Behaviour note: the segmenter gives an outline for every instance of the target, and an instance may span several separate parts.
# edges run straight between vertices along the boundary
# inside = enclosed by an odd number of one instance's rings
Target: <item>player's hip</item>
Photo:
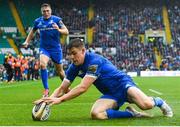
[[[44,55],[52,59],[52,61],[58,64],[62,64],[62,60],[63,56],[62,50],[52,50],[54,51],[50,50],[47,50],[43,48],[38,49],[40,50],[40,55]]]
[[[60,47],[52,48],[44,47],[40,47],[39,49],[40,55],[42,51],[43,52],[54,53],[62,53],[62,49]]]
[[[40,44],[40,49],[44,49],[48,51],[58,51],[62,50],[61,45],[59,44],[55,44],[51,43],[53,44]]]
[[[115,86],[114,89],[110,89],[109,91],[101,91],[103,94],[104,95],[100,97],[103,98],[112,99],[116,101],[119,107],[125,103],[126,102],[128,102],[127,96],[127,92],[130,87],[137,87],[135,83],[131,81],[123,81],[125,82],[120,82],[118,86],[117,84],[116,88]]]

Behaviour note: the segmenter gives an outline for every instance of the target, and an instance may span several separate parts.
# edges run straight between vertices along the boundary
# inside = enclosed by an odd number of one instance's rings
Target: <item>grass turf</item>
[[[154,115],[154,118],[132,118],[130,119],[126,118],[122,119],[104,120],[91,120],[89,113],[92,106],[96,99],[101,95],[95,87],[93,86],[84,94],[79,97],[67,102],[51,107],[51,115],[47,121],[33,121],[31,117],[31,113],[33,105],[32,102],[37,99],[41,97],[42,91],[42,85],[40,80],[36,81],[26,81],[9,84],[3,83],[0,84],[0,126],[4,126],[8,125],[15,126],[71,126],[180,126],[180,77],[164,77],[146,78],[138,77],[133,79],[143,91],[150,96],[160,96],[168,102],[171,106],[174,112],[174,117],[170,118],[164,117],[158,108],[152,110],[146,111]],[[57,77],[49,79],[50,88],[51,92],[59,85],[60,81]],[[72,85],[72,87],[80,82],[80,78],[77,78]],[[159,95],[158,94],[150,91],[150,88],[163,94]],[[121,108],[124,109],[126,105]]]

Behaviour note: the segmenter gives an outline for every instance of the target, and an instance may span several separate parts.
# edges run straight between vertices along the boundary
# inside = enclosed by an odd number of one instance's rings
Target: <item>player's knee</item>
[[[60,75],[64,74],[64,72],[63,67],[59,66],[57,66],[56,69],[57,74]]]
[[[143,111],[144,110],[152,109],[154,105],[153,104],[151,101],[152,100],[147,100],[143,101],[143,102],[140,107]]]
[[[61,79],[64,79],[65,75],[64,70],[60,71],[57,71],[58,77],[59,75]]]
[[[63,70],[58,70],[57,73],[59,76],[63,75],[64,74]]]
[[[93,110],[95,111],[91,111],[91,117],[92,119],[96,119],[100,120],[107,119],[107,117],[103,114],[105,113],[97,111]]]

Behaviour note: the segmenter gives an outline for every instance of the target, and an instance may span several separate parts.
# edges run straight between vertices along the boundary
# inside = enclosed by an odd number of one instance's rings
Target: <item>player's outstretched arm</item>
[[[63,95],[62,97],[57,98],[51,97],[42,99],[46,102],[49,103],[51,104],[49,105],[60,104],[62,102],[73,99],[73,98],[77,97],[87,91],[88,89],[93,83],[96,79],[92,77],[86,76],[82,79],[82,80],[80,84],[74,88],[69,92],[68,93]]]
[[[28,35],[25,41],[22,45],[23,47],[27,47],[31,40],[34,36],[34,34],[36,31],[32,29],[31,30]]]
[[[69,80],[65,79],[64,79],[60,86],[54,90],[55,91],[51,94],[50,98],[57,98],[62,96],[66,93],[70,91],[69,88],[70,84],[71,84]],[[37,104],[38,104],[42,102],[44,102],[43,98],[39,98],[41,99],[36,100],[32,103]]]
[[[54,91],[50,97],[60,97],[66,93],[69,92],[69,87],[71,83],[70,81],[65,78],[64,79],[60,86],[56,89]]]

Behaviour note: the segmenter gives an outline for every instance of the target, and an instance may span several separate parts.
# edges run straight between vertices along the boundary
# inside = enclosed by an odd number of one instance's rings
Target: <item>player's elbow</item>
[[[67,30],[66,29],[65,35],[69,35],[69,31]]]
[[[86,92],[87,90],[87,88],[83,86],[79,86],[79,92],[82,93]]]
[[[64,29],[63,34],[65,35],[69,35],[69,33],[68,29]]]

